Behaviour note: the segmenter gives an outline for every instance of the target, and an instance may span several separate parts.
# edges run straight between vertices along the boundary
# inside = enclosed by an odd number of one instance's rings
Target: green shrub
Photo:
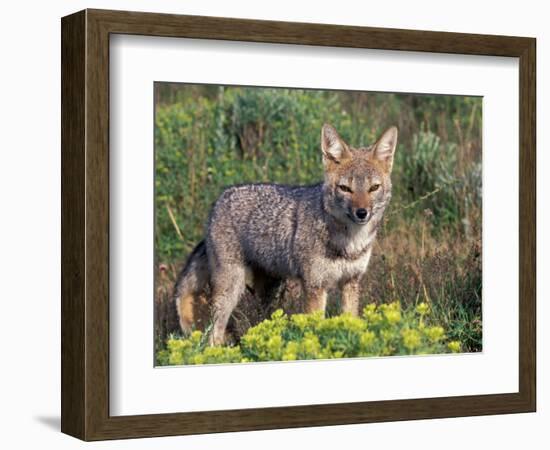
[[[425,302],[403,310],[398,302],[379,305],[370,304],[365,307],[361,317],[353,317],[349,313],[324,319],[320,313],[287,315],[281,310],[275,311],[271,317],[248,330],[237,346],[219,346],[211,347],[207,345],[207,335],[195,330],[187,339],[168,338],[166,349],[159,352],[157,356],[157,364],[162,365],[171,365],[300,360],[423,354],[432,354],[461,351],[461,344],[457,341],[448,341],[444,328],[431,322],[430,307]]]
[[[442,143],[439,136],[429,131],[420,131],[413,135],[409,148],[396,153],[396,195],[407,204],[421,204],[424,208],[428,208],[434,215],[433,219],[436,226],[465,228],[465,234],[469,234],[468,226],[472,209],[481,208],[481,161],[471,161],[466,165],[459,160],[463,153],[457,144],[450,142]]]

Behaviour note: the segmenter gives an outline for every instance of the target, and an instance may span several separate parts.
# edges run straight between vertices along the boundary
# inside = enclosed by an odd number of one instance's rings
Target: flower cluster
[[[222,346],[208,347],[205,334],[195,330],[187,339],[170,338],[165,349],[158,353],[158,361],[160,365],[169,365],[300,360],[420,354],[432,354],[461,351],[461,344],[457,341],[448,341],[443,327],[430,323],[430,307],[425,302],[403,310],[399,302],[379,305],[369,304],[363,309],[361,318],[346,314],[328,318],[324,318],[321,313],[287,315],[281,310],[275,311],[270,318],[249,329],[236,346]]]

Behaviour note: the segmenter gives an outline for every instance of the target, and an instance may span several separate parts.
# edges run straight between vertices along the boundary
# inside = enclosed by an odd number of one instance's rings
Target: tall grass
[[[210,206],[225,186],[247,182],[267,181],[291,184],[306,184],[320,181],[323,175],[319,142],[321,125],[326,122],[332,123],[351,145],[370,145],[387,126],[398,125],[400,134],[393,174],[394,195],[377,242],[364,284],[363,304],[399,301],[406,306],[428,301],[434,317],[445,327],[450,338],[460,340],[465,351],[479,351],[481,346],[481,98],[469,97],[206,86],[193,86],[162,83],[156,85],[155,147],[156,173],[156,222],[155,237],[157,270],[156,335],[161,349],[168,333],[177,331],[173,305],[168,301],[175,274],[193,247],[202,237]],[[300,312],[301,292],[291,283],[286,283],[269,307],[265,307],[248,291],[232,317],[231,327],[236,339],[280,306],[288,313]],[[329,315],[338,313],[339,298],[337,292],[330,294]]]

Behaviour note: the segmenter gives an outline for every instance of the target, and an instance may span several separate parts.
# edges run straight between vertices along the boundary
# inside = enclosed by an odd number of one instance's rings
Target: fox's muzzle
[[[355,216],[360,220],[364,220],[366,219],[368,215],[368,211],[364,208],[358,208],[355,212]]]
[[[349,214],[348,212],[348,216],[354,223],[362,225],[366,224],[369,221],[371,214],[366,208],[353,208]]]

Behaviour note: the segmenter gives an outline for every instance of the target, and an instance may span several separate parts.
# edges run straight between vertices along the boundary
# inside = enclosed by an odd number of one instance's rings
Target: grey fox
[[[357,315],[359,311],[359,293],[360,281],[367,269],[375,237],[385,209],[390,200],[392,187],[390,177],[397,140],[397,127],[391,127],[371,146],[364,148],[354,148],[348,145],[331,125],[325,124],[321,132],[321,144],[324,172],[324,182],[310,186],[290,186],[274,184],[249,184],[232,186],[224,190],[213,206],[209,216],[205,239],[198,244],[187,260],[175,283],[174,294],[182,332],[188,333],[193,323],[192,305],[209,289],[212,315],[211,345],[218,345],[224,342],[227,323],[246,286],[247,275],[252,274],[254,289],[261,293],[263,274],[272,279],[298,279],[301,283],[306,297],[307,313],[326,309],[327,289],[337,286],[342,289],[342,310]]]

